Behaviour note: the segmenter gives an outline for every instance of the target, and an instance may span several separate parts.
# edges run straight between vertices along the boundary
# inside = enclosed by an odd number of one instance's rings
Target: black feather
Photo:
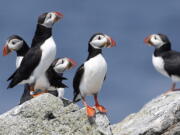
[[[8,80],[12,80],[8,86],[8,88],[12,88],[19,83],[24,80],[28,79],[29,77],[32,73],[39,63],[41,59],[42,50],[41,52],[41,50],[36,48],[36,47],[32,48],[31,48],[25,56],[22,61],[20,67],[12,74],[13,75],[9,77]]]
[[[39,46],[44,43],[45,40],[52,36],[52,28],[48,28],[42,25],[38,24],[36,30],[34,37],[32,41],[31,47]]]
[[[73,102],[77,102],[81,100],[80,99],[76,99],[80,93],[80,89],[79,88],[82,77],[84,73],[84,64],[82,65],[78,68],[74,77],[73,81],[74,95]]]
[[[52,64],[47,71],[46,74],[46,75],[51,86],[55,87],[56,88],[67,88],[67,86],[63,83],[61,82],[67,78],[64,78],[62,73],[60,74],[59,74],[56,72],[55,71],[52,66]]]

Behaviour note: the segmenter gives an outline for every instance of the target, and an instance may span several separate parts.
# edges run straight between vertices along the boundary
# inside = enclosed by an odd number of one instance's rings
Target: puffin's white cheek
[[[62,73],[62,72],[64,68],[62,65],[58,65],[54,67],[54,68],[57,73]]]
[[[151,39],[151,43],[152,42],[154,46],[159,46],[159,41],[154,39]]]
[[[11,44],[11,45],[10,49],[15,50],[19,50],[22,46],[22,44],[18,44],[14,45]]]
[[[101,47],[102,43],[103,45],[102,41],[96,40],[97,41],[93,41],[92,44],[93,45],[96,47]]]
[[[49,19],[45,20],[46,21],[42,24],[46,27],[51,28],[53,24],[53,20],[52,19]]]
[[[158,41],[156,42],[157,46],[160,46],[164,44],[160,41]]]
[[[11,44],[7,45],[9,46],[9,48],[13,50],[16,49],[16,46]]]

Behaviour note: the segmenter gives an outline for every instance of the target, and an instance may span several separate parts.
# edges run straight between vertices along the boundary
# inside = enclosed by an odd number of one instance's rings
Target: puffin
[[[171,79],[172,81],[172,85],[171,87],[166,93],[178,90],[180,90],[180,88],[176,88],[176,82],[179,82],[180,80],[180,52],[175,51],[171,49],[171,43],[169,39],[166,35],[159,33],[161,34],[152,34],[148,36],[144,39],[144,42],[148,45],[155,47],[154,53],[153,53],[152,57],[152,61],[153,65],[157,71],[161,73],[163,75]]]
[[[18,35],[12,35],[10,36],[9,36],[6,42],[6,43],[3,48],[3,56],[7,56],[10,52],[15,51],[17,55],[16,60],[16,68],[18,68],[20,66],[21,62],[25,55],[29,50],[29,46],[28,45],[24,39]]]
[[[16,60],[16,70],[20,65],[22,60],[27,52],[28,52],[29,48],[28,44],[26,42],[23,38],[18,35],[12,35],[10,36],[9,36],[6,42],[6,43],[3,48],[3,56],[7,56],[7,55],[11,53],[9,52],[15,51],[17,55]],[[21,104],[28,100],[29,100],[33,97],[30,94],[29,86],[30,85],[26,84],[24,86],[24,91],[20,99],[20,103],[18,104]]]
[[[46,76],[50,81],[52,83],[51,90],[48,89],[48,93],[61,98],[62,100],[64,97],[64,88],[67,87],[67,86],[62,83],[63,80],[67,80],[67,79],[63,77],[63,72],[64,72],[68,69],[70,69],[76,65],[76,63],[74,60],[64,57],[66,58],[59,58],[55,59],[46,72],[47,76]],[[18,35],[11,35],[7,40],[5,46],[4,44],[4,48],[7,48],[8,52],[8,53],[2,55],[4,56],[8,55],[10,52],[14,51],[17,53],[16,64],[16,68],[18,68],[23,58],[29,49],[29,47],[25,40],[21,37]],[[20,104],[21,104],[28,100],[29,100],[33,97],[30,94],[29,86],[27,83],[24,87],[24,92],[22,96],[21,95]],[[60,83],[53,86],[53,82],[52,81],[56,82],[56,78],[58,82],[55,83]],[[55,86],[58,86],[57,89]],[[53,91],[52,89],[53,87]]]
[[[108,112],[107,111],[103,106],[99,104],[98,99],[98,94],[100,91],[104,81],[106,77],[107,69],[107,64],[105,59],[103,56],[102,52],[102,48],[110,48],[116,45],[116,43],[112,38],[105,34],[101,33],[95,33],[90,39],[88,43],[88,56],[86,60],[77,70],[74,77],[73,81],[74,95],[73,102],[77,102],[82,99],[82,102],[83,104],[86,108],[86,113],[88,117],[92,117],[94,116],[96,112],[94,108],[88,105],[85,100],[86,96],[90,96],[93,95],[94,97],[95,102],[95,106],[99,112],[104,113]]]
[[[57,12],[49,12],[47,13],[43,13],[43,14],[39,16],[36,30],[32,43],[31,47],[22,60],[22,61],[19,67],[8,79],[9,82],[11,80],[7,88],[12,88],[18,84],[29,84],[32,91],[34,91],[38,89],[43,89],[44,87],[38,88],[40,87],[36,87],[37,85],[39,86],[36,82],[41,78],[45,77],[46,72],[49,67],[55,58],[56,54],[56,45],[54,40],[52,36],[52,28],[55,23],[60,20],[63,16],[61,13]],[[6,55],[8,51],[7,46],[3,49],[3,54],[5,54]],[[46,88],[43,90],[47,92]]]
[[[67,80],[67,78],[63,77],[64,72],[71,69],[77,65],[77,64],[73,59],[66,57],[62,58],[59,58],[55,59],[46,72],[46,74],[47,82],[45,82],[49,85],[48,90],[49,92],[57,90],[58,91],[58,95],[57,96],[62,99],[64,99],[64,88],[68,88],[67,87],[64,83],[62,83],[63,80]]]

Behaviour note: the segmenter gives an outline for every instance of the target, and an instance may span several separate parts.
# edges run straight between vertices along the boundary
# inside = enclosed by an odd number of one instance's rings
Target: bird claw
[[[98,110],[102,113],[106,113],[107,112],[106,108],[101,105],[95,105]]]
[[[96,112],[94,108],[89,106],[87,106],[86,109],[86,113],[88,117],[93,117],[94,116]]]
[[[48,92],[47,90],[43,91],[45,90],[37,90],[30,93],[31,94],[33,98]]]

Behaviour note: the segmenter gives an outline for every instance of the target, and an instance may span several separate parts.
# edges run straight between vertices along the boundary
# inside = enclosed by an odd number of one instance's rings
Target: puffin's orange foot
[[[98,110],[103,113],[106,113],[108,111],[105,109],[106,108],[101,105],[95,105]]]
[[[96,112],[94,108],[89,106],[87,106],[86,109],[86,113],[88,117],[93,117],[94,116]]]
[[[29,90],[34,92],[35,91],[34,88],[35,87],[29,86]]]
[[[34,94],[32,96],[33,98],[43,94],[46,92],[40,92],[42,93]]]
[[[33,98],[41,95],[45,93],[49,93],[48,92],[46,89],[45,91],[39,92],[35,94],[32,95]]]

